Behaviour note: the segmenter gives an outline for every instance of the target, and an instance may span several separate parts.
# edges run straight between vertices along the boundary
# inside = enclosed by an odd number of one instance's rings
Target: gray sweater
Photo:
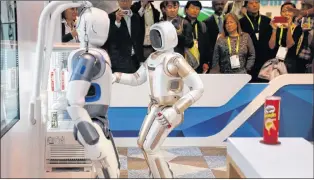
[[[220,68],[220,73],[247,73],[247,71],[250,71],[254,64],[255,60],[255,51],[254,46],[252,40],[248,34],[244,32],[240,34],[240,46],[238,56],[239,54],[240,67],[235,69],[231,68],[230,58],[231,56],[236,55],[236,50],[238,37],[230,37],[230,38],[232,53],[230,57],[228,43],[228,37],[219,37],[219,38],[216,43],[214,51],[213,60],[213,66],[211,67],[216,67],[218,64]]]

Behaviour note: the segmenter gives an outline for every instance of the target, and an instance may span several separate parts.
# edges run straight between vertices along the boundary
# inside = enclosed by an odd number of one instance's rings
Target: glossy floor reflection
[[[164,147],[163,150],[163,154],[165,158],[169,163],[172,170],[174,174],[175,178],[215,178],[213,171],[213,169],[218,168],[224,168],[226,165],[226,148],[200,147]],[[120,158],[121,168],[121,178],[149,178],[149,174],[148,167],[145,161],[142,153],[139,148],[118,148]]]

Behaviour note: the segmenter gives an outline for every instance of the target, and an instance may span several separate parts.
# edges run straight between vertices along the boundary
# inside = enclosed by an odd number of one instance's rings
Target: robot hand
[[[115,73],[113,74],[112,75],[112,83],[113,85],[116,81],[117,83],[117,77]]]
[[[179,122],[176,121],[180,120],[181,114],[178,114],[176,110],[172,107],[167,107],[169,108],[165,108],[162,112],[158,112],[157,117],[156,119],[160,122],[159,123],[170,128],[174,125],[177,125]]]

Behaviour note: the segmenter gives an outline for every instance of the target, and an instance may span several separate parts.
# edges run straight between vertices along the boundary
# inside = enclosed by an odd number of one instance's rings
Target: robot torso
[[[155,52],[150,55],[145,63],[146,68],[147,72],[147,80],[149,85],[149,89],[150,89],[149,93],[151,100],[158,104],[167,106],[172,105],[176,102],[182,97],[184,84],[182,78],[178,75],[176,63],[178,63],[177,58],[183,58],[182,55],[174,52]]]
[[[85,87],[81,85],[77,84],[77,86],[74,91],[78,92],[85,88],[89,88],[87,95],[85,97],[85,104],[86,104],[85,108],[89,111],[93,111],[94,112],[89,112],[91,115],[94,114],[99,116],[107,113],[108,106],[110,105],[110,100],[112,83],[111,79],[112,77],[111,62],[109,57],[106,51],[101,49],[94,48],[90,48],[89,51],[97,60],[94,62],[92,67],[88,66],[85,64],[80,64],[79,58],[81,54],[85,52],[84,48],[72,52],[69,56],[68,61],[68,70],[71,78],[76,75],[81,73],[82,70],[92,72],[92,78],[90,82],[90,87]],[[73,92],[73,95],[77,97],[76,92]]]

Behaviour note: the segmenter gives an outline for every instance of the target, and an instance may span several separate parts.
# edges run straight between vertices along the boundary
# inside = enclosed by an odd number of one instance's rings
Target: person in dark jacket
[[[186,54],[184,53],[186,48],[192,48],[194,43],[193,38],[192,31],[192,27],[190,23],[186,20],[178,15],[179,5],[179,1],[165,1],[164,0],[166,9],[165,7],[167,17],[167,21],[171,21],[174,25],[177,30],[178,38],[178,44],[174,49],[174,51],[179,53],[184,56]]]
[[[200,64],[198,68],[195,70],[199,73],[205,73],[207,72],[203,70],[203,65],[207,63],[209,54],[207,48],[208,48],[207,35],[206,31],[207,31],[206,25],[205,23],[198,20],[197,18],[199,15],[201,8],[202,10],[202,5],[200,1],[188,1],[185,7],[186,20],[191,23],[193,30],[193,35],[194,43],[197,44],[200,56]]]
[[[132,12],[130,8],[133,0],[118,0],[119,5],[119,9],[109,14],[110,23],[110,27],[108,39],[106,43],[102,48],[106,49],[111,59],[112,69],[113,72],[133,73],[136,72],[140,65],[140,63],[144,61],[143,56],[143,47],[141,30],[140,25],[140,18],[138,14]]]
[[[155,51],[151,46],[150,37],[149,32],[150,34],[150,27],[154,24],[158,22],[159,22],[160,12],[154,7],[153,2],[154,1],[140,0],[142,1],[135,2],[131,7],[132,12],[137,14],[140,16],[141,34],[141,40],[143,43],[143,56],[145,60],[148,56]]]
[[[271,20],[271,19],[264,15],[260,14],[260,2],[257,0],[253,0],[255,1],[245,1],[244,6],[245,6],[247,10],[247,14],[240,20],[241,27],[243,31],[249,34],[253,42],[255,50],[256,56],[255,64],[254,65],[251,72],[248,72],[251,74],[252,78],[251,82],[266,82],[265,80],[258,78],[258,75],[263,64],[268,60],[274,58],[275,54],[274,53],[269,47],[268,43],[271,37],[272,33],[272,28],[270,24]]]

